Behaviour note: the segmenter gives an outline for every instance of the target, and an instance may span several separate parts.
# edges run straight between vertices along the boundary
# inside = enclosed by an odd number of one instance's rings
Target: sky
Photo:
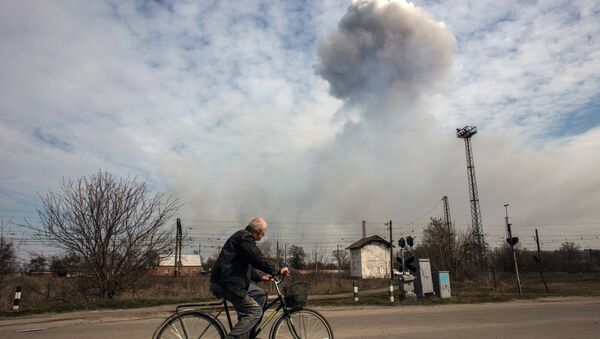
[[[395,234],[418,236],[430,217],[442,217],[441,197],[448,195],[452,219],[458,229],[467,229],[471,223],[464,142],[456,137],[456,129],[469,125],[479,129],[472,142],[484,232],[490,246],[502,244],[506,203],[514,231],[531,249],[533,229],[538,228],[545,248],[556,248],[565,239],[578,242],[584,248],[600,248],[600,11],[598,1],[354,1],[221,2],[217,1],[22,1],[0,1],[0,214],[6,220],[35,222],[41,194],[57,190],[62,179],[89,176],[101,170],[146,181],[155,192],[166,192],[185,203],[178,214],[188,232],[190,247],[203,246],[203,252],[218,246],[223,237],[257,214],[270,220],[271,240],[330,249],[359,239],[361,220],[368,221],[368,234],[387,235],[384,223],[392,219]],[[32,235],[11,223],[10,234],[26,239]]]

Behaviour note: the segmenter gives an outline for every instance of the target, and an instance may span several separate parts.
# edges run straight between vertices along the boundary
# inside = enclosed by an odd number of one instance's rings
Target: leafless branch
[[[168,254],[172,248],[170,235],[164,226],[174,215],[180,207],[178,200],[162,194],[153,194],[145,183],[133,178],[121,178],[110,173],[101,171],[89,178],[83,177],[76,180],[64,179],[61,184],[59,193],[51,192],[41,197],[43,208],[37,211],[41,222],[38,229],[45,238],[58,244],[69,252],[81,257],[81,274],[92,279],[101,297],[112,298],[123,290],[132,286],[144,273],[150,265],[149,260],[157,254]]]

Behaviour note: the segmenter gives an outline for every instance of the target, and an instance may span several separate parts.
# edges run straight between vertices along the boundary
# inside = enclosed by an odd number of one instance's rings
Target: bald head
[[[266,235],[267,229],[267,223],[265,219],[261,217],[255,217],[249,222],[248,226],[252,231],[256,240],[259,240]]]

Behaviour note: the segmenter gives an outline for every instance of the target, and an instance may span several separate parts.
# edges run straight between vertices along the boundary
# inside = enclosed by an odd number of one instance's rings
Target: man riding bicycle
[[[227,338],[240,338],[250,336],[261,319],[267,300],[267,293],[261,288],[250,282],[270,281],[273,275],[289,275],[288,267],[277,268],[273,263],[268,260],[256,245],[256,241],[260,240],[267,234],[267,222],[262,217],[255,217],[250,222],[247,227],[234,233],[225,243],[212,270],[211,277],[211,290],[218,298],[224,298],[232,303],[238,315],[238,321]],[[268,274],[261,276],[257,269]]]

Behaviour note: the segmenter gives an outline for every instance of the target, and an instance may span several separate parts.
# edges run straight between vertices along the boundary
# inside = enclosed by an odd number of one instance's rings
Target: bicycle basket
[[[305,282],[294,282],[284,287],[285,301],[287,308],[297,309],[301,308],[306,304],[308,295],[308,284]]]

